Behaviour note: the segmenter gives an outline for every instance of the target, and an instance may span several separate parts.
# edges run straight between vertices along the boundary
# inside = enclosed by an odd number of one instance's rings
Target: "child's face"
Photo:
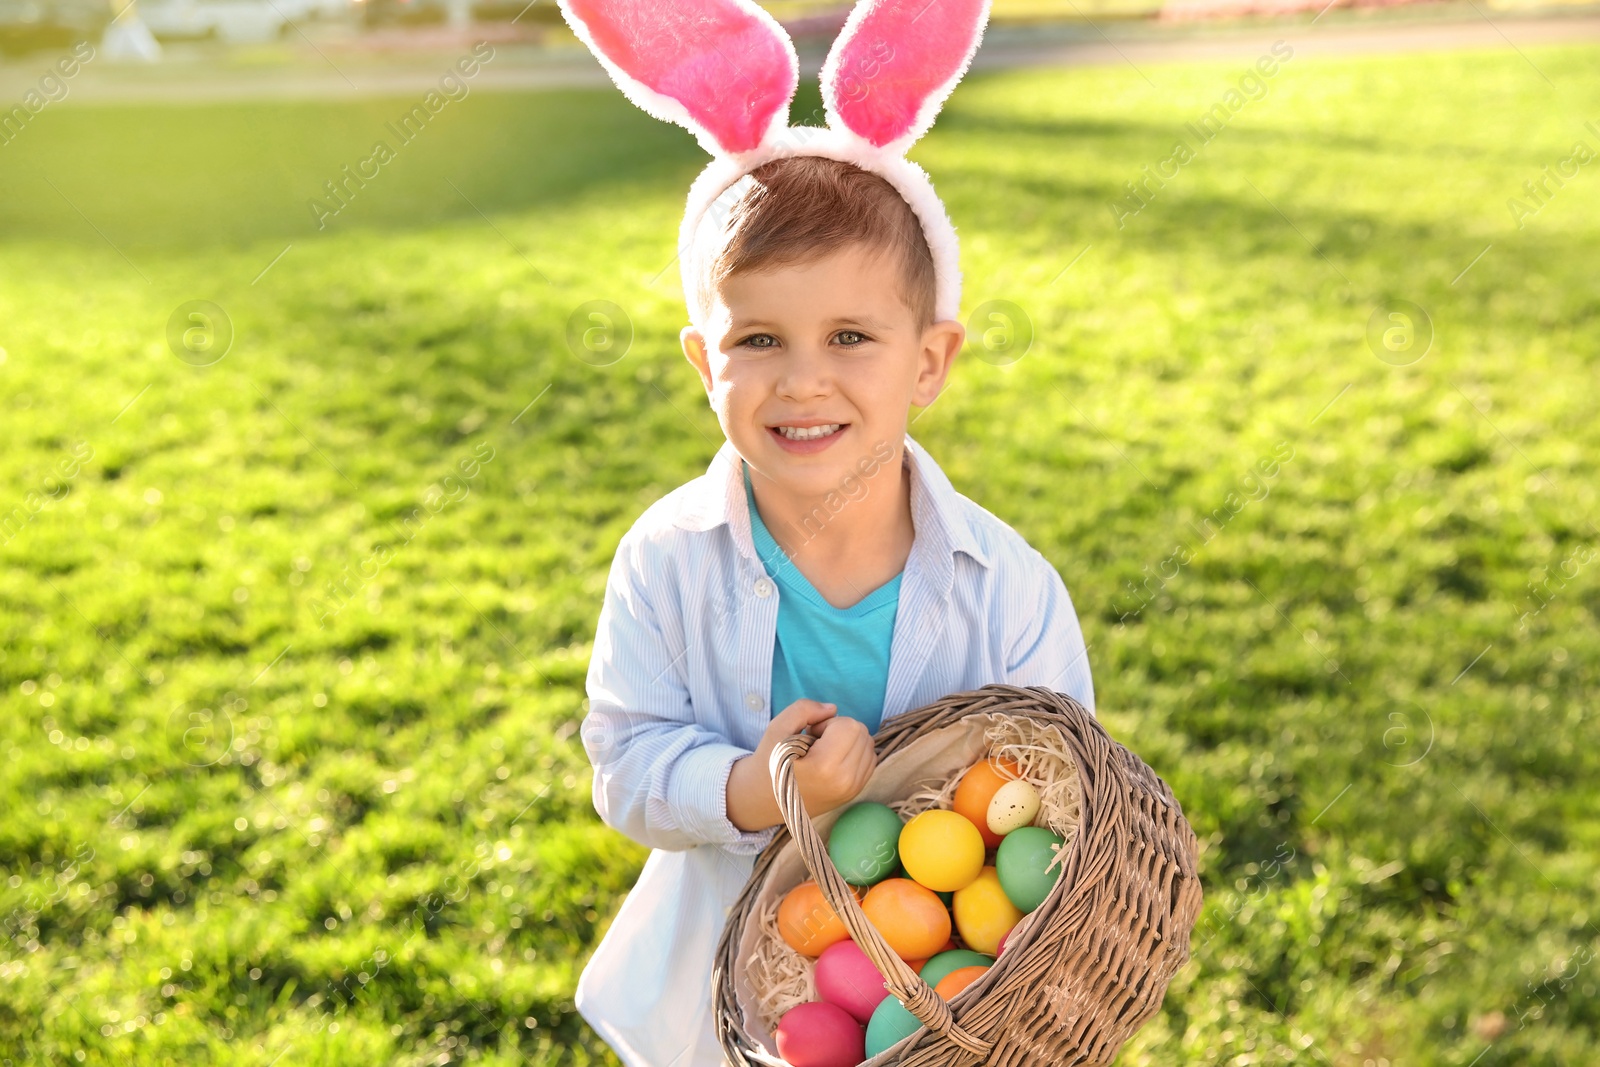
[[[680,334],[685,355],[698,371],[727,438],[751,467],[801,496],[821,496],[862,475],[862,460],[873,457],[874,469],[899,452],[912,404],[924,408],[937,397],[965,334],[960,322],[943,321],[921,330],[900,292],[898,266],[890,256],[858,243],[808,261],[730,277],[713,300],[704,332],[689,325]],[[798,424],[836,424],[841,428],[821,441],[799,442],[784,439],[775,427]]]

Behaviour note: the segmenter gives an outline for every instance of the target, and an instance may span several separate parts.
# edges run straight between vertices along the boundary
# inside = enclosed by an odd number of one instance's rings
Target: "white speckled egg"
[[[1004,784],[995,792],[988,809],[986,819],[989,828],[994,834],[1005,835],[1014,830],[1031,824],[1040,807],[1040,798],[1034,786],[1025,780],[1014,780]]]

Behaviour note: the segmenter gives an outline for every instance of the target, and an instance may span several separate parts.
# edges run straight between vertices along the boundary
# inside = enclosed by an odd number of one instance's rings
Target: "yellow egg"
[[[986,819],[989,829],[994,833],[1002,835],[1032,823],[1040,807],[1040,798],[1034,786],[1025,780],[1015,780],[1002,785],[991,800]]]
[[[972,882],[984,866],[985,848],[982,836],[975,825],[961,814],[950,810],[932,809],[914,816],[902,829],[898,841],[899,856],[906,872],[914,881],[932,890],[945,892],[957,890]]]
[[[995,867],[986,865],[974,881],[954,893],[952,907],[955,924],[963,942],[969,950],[996,956],[1000,940],[1022,919],[1024,913],[1009,901],[1003,890]]]

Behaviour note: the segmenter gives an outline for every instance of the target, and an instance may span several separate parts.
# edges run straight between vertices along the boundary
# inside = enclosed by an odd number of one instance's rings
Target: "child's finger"
[[[813,723],[809,729],[812,734],[819,737],[831,726],[835,723],[839,721],[841,717],[835,711],[835,714],[823,720]]]
[[[772,720],[768,728],[786,736],[803,732],[809,726],[824,722],[836,714],[836,705],[823,703],[808,699],[802,699],[793,703]],[[811,730],[814,735],[820,735],[821,729]]]
[[[826,733],[810,750],[816,754],[818,764],[843,769],[851,768],[859,754],[862,740],[868,737],[864,726],[857,721],[844,716],[828,720]]]
[[[832,723],[831,719],[824,723],[815,724],[810,730],[817,738],[807,751],[803,758],[809,761],[812,766],[820,766],[825,763],[830,763],[835,759],[841,735],[839,731],[827,732],[827,726]]]

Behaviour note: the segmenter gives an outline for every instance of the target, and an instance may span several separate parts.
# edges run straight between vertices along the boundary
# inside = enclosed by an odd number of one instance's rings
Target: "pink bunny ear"
[[[787,126],[788,108],[798,82],[798,63],[792,41],[774,18],[749,0],[558,0],[568,24],[589,47],[627,97],[653,117],[686,126],[712,155],[733,155],[755,149],[775,129]]]
[[[821,71],[821,90],[831,125],[845,127],[879,148],[895,144],[902,151],[928,130],[946,98],[965,72],[978,45],[989,14],[990,0],[860,0],[849,16]]]

